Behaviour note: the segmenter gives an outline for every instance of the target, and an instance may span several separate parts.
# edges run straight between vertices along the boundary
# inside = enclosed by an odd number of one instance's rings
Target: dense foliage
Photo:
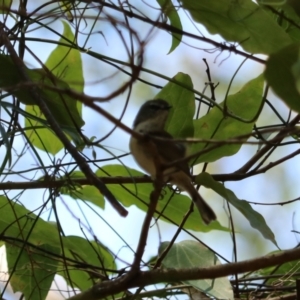
[[[298,248],[282,251],[275,231],[258,204],[274,206],[282,230],[288,231],[287,222],[280,218],[285,204],[294,203],[286,198],[278,202],[269,197],[254,203],[256,190],[250,186],[246,198],[227,183],[236,182],[242,184],[251,178],[257,178],[267,191],[273,185],[287,190],[291,187],[288,178],[274,180],[270,172],[287,172],[293,163],[294,178],[299,178],[296,160],[299,153],[300,89],[300,7],[297,1],[206,0],[111,1],[3,1],[1,5],[0,39],[1,135],[1,171],[0,222],[1,242],[6,253],[7,275],[2,268],[4,284],[1,289],[3,297],[11,285],[13,292],[21,292],[26,299],[45,299],[51,289],[65,299],[111,299],[170,298],[182,295],[195,299],[204,296],[220,299],[252,299],[284,296],[291,300],[296,298],[297,265],[300,255]],[[131,125],[137,109],[134,104],[152,98],[162,98],[173,106],[166,130],[188,146],[190,168],[197,166],[194,173],[195,185],[205,187],[211,192],[208,200],[217,210],[218,220],[206,226],[187,195],[170,186],[163,187],[142,173],[128,156],[127,142],[132,132]],[[242,224],[250,227],[277,250],[266,256],[256,254],[248,261],[241,260],[236,235],[240,234],[252,245],[251,236]],[[209,241],[202,244],[200,232],[208,236],[214,231],[230,237],[232,242],[224,245],[233,252],[233,261],[227,260],[222,248],[212,250]],[[158,245],[152,246],[152,259],[144,255],[153,224],[163,231],[166,224],[174,225],[167,241],[156,240]],[[132,235],[129,227],[124,237],[118,228],[127,226],[126,215],[132,227],[138,227],[139,235]],[[236,170],[224,163],[222,172],[214,172],[227,157],[235,158]],[[252,65],[253,75],[244,78],[242,71],[249,61]],[[220,70],[231,74],[228,81],[217,73],[214,62]],[[121,242],[117,249],[109,245],[114,235]],[[198,78],[193,68],[200,68],[199,56],[201,60],[202,77]],[[64,277],[67,287],[53,283]],[[293,195],[299,194],[299,186],[293,185]],[[173,58],[176,52],[184,60],[180,62]],[[228,61],[238,66],[231,72]],[[186,238],[177,240],[178,235],[183,233]],[[89,125],[98,126],[94,132]],[[131,255],[123,252],[125,247]],[[135,247],[130,241],[134,238]]]

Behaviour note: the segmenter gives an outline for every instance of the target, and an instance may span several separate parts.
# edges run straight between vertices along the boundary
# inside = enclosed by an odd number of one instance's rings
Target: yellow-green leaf
[[[54,74],[58,81],[56,85],[63,89],[72,89],[83,93],[84,81],[81,56],[79,50],[69,47],[58,45],[51,53],[45,64],[48,69]],[[52,103],[46,103],[52,107],[51,111],[58,120],[61,126],[65,122],[68,127],[66,132],[78,145],[82,142],[77,130],[80,129],[83,124],[81,117],[82,104],[69,96],[47,91],[47,95],[49,99],[52,99]],[[33,144],[40,149],[55,154],[64,147],[63,145],[49,127],[27,131],[27,135]],[[65,43],[76,44],[75,37],[69,25],[65,22],[63,22],[64,30],[59,42]],[[42,117],[40,109],[37,107],[27,106],[26,111],[36,116]],[[35,122],[34,125],[39,126],[39,122]],[[30,125],[28,121],[26,118],[26,125]],[[45,72],[41,71],[45,76]],[[46,82],[51,85],[51,82]]]
[[[199,139],[210,139],[224,141],[219,147],[199,156],[196,160],[192,160],[193,164],[204,162],[212,162],[222,157],[232,155],[238,152],[242,145],[241,143],[231,144],[226,143],[226,139],[234,138],[241,135],[250,134],[254,124],[263,100],[263,88],[264,80],[262,75],[260,75],[243,86],[241,90],[234,94],[228,96],[226,103],[226,111],[245,120],[246,122],[241,121],[227,115],[217,107],[212,108],[207,115],[194,121],[194,129],[195,131],[194,138]],[[205,143],[192,144],[190,152],[195,153],[214,145],[215,144]],[[225,104],[225,101],[219,104],[223,108]]]
[[[161,7],[162,11],[168,18],[169,19],[172,26],[177,29],[182,30],[182,26],[181,21],[176,9],[173,4],[171,0],[157,0],[157,1]],[[172,44],[168,54],[175,50],[180,43],[182,38],[182,34],[178,33],[172,32]]]
[[[3,14],[8,14],[10,10],[12,2],[12,0],[0,0],[0,13]]]
[[[191,90],[193,89],[193,84],[191,79],[189,75],[180,72],[172,78],[179,83],[170,82],[164,86],[164,88],[154,97],[157,99],[161,98],[169,102],[172,107],[169,113],[169,117],[165,128],[170,134],[177,138],[182,138],[189,137],[193,136],[194,131],[193,124],[193,118],[195,111],[195,101],[194,94]]]

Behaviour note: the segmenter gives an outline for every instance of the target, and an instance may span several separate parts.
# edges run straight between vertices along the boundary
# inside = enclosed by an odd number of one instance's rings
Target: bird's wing
[[[156,145],[158,153],[165,161],[165,163],[170,163],[174,161],[176,161],[185,157],[186,152],[186,148],[184,144],[176,142],[172,142],[169,140],[173,140],[173,137],[168,132],[164,131],[151,131],[153,132],[148,132],[147,134],[150,138],[153,137],[161,138],[161,140],[157,139],[152,139],[153,143]],[[177,168],[183,171],[190,176],[190,174],[189,167],[187,162],[182,162],[176,165]]]

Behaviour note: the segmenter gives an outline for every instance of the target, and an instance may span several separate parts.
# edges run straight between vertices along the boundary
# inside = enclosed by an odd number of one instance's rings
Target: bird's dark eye
[[[154,111],[163,110],[169,110],[171,107],[167,102],[163,101],[154,101],[153,103],[149,103],[150,108]]]

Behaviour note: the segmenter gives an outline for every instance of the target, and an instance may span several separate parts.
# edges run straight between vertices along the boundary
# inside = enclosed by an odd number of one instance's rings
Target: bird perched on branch
[[[192,183],[189,167],[187,162],[175,162],[185,157],[186,153],[186,147],[181,143],[175,142],[170,134],[164,130],[165,125],[171,106],[165,100],[158,99],[154,100],[150,100],[143,104],[140,109],[133,124],[133,130],[146,136],[140,139],[132,136],[130,140],[130,149],[133,156],[140,167],[150,174],[153,179],[160,175],[162,176],[164,182],[173,184],[182,190],[186,191],[190,196],[197,207],[202,217],[203,221],[207,224],[216,219],[215,213],[200,195]],[[162,168],[166,164],[172,164],[168,168]],[[157,173],[162,171],[162,174]]]

